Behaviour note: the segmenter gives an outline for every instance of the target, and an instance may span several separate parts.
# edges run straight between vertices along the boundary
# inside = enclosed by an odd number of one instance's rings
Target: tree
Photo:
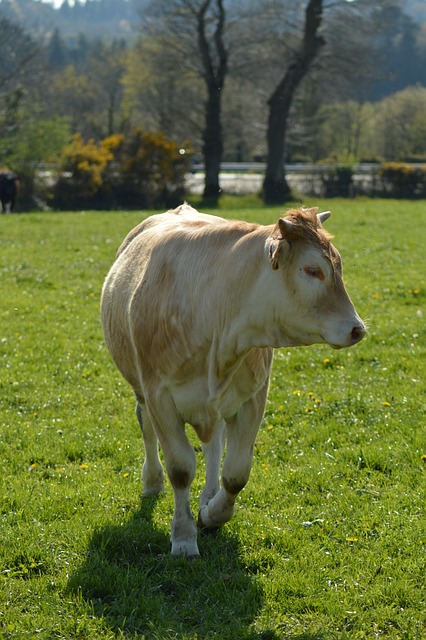
[[[20,181],[20,192],[19,201],[21,207],[31,208],[35,206],[42,206],[49,198],[49,187],[39,177],[38,169],[46,163],[55,163],[58,159],[63,146],[68,143],[70,137],[68,123],[62,118],[54,116],[46,118],[40,115],[39,110],[33,106],[30,110],[28,105],[22,114],[19,126],[14,136],[9,139],[10,147],[9,160],[14,169],[18,173]]]
[[[120,110],[122,98],[122,79],[124,74],[127,52],[126,44],[122,41],[115,40],[110,43],[98,42],[88,59],[87,72],[91,85],[96,87],[97,100],[96,109],[98,116],[100,137],[110,136],[117,132],[119,125]]]
[[[401,2],[397,0],[387,0],[387,2],[375,3],[371,13],[371,19],[376,28],[376,38],[380,53],[378,68],[376,74],[377,80],[370,95],[371,99],[379,99],[409,86],[425,80],[424,50],[422,51],[420,40],[421,32],[420,27],[405,13]]]
[[[44,60],[41,45],[18,25],[2,17],[0,23],[0,163],[9,167],[20,174],[20,191],[19,202],[28,205],[33,205],[34,183],[37,163],[48,160],[58,149],[58,144],[62,144],[66,139],[67,131],[66,123],[56,118],[46,118],[39,100],[45,86]]]
[[[206,16],[211,0],[205,0],[199,9],[197,15],[197,26],[198,40],[204,72],[204,76],[207,88],[207,94],[203,143],[203,151],[205,167],[205,179],[204,198],[216,203],[220,193],[219,175],[223,149],[221,110],[222,92],[227,71],[228,55],[224,42],[225,13],[222,0],[216,0],[217,12],[215,19],[215,25],[210,43],[208,37]]]
[[[269,110],[267,136],[267,164],[263,188],[263,198],[266,204],[278,204],[283,202],[289,197],[290,191],[284,172],[284,154],[286,133],[288,118],[295,92],[321,47],[325,44],[324,38],[319,34],[319,30],[323,15],[323,0],[309,0],[305,13],[305,19],[303,39],[299,47],[296,51],[281,80],[276,87],[268,101]]]
[[[23,30],[21,26],[5,18],[0,18],[0,94],[9,93],[18,87],[22,87],[25,82],[29,80],[39,62],[39,56],[41,48],[34,39]]]
[[[175,40],[173,36],[144,36],[138,39],[134,47],[129,50],[126,69],[123,79],[124,94],[123,105],[123,117],[130,128],[141,126],[151,131],[162,131],[167,137],[179,141],[189,138],[199,150],[203,118],[203,110],[200,95],[203,95],[203,86],[200,78],[191,70],[177,64]],[[176,73],[176,66],[180,66],[180,74]]]
[[[425,158],[426,140],[426,89],[422,87],[412,87],[387,97],[377,104],[375,109],[372,130],[373,130],[377,154],[386,161],[404,160],[409,161],[419,160],[423,162]]]
[[[56,71],[63,69],[67,65],[68,59],[68,53],[66,44],[59,29],[56,27],[53,31],[47,45],[47,61],[50,68]]]
[[[93,136],[93,124],[92,117],[96,112],[97,96],[96,89],[86,74],[78,74],[74,65],[69,65],[53,77],[48,90],[50,100],[50,104],[58,115],[68,118],[72,133],[79,132],[86,136]]]
[[[225,41],[225,10],[223,0],[175,0],[161,3],[157,1],[151,5],[150,17],[145,28],[150,33],[161,39],[173,57],[175,69],[179,67],[181,75],[189,72],[202,79],[205,89],[204,126],[202,134],[202,150],[205,166],[205,178],[204,197],[214,203],[220,195],[219,173],[223,150],[223,138],[221,118],[222,96],[228,68],[228,51]]]

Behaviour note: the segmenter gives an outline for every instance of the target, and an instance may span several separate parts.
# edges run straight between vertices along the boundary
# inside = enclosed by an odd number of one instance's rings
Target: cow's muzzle
[[[341,342],[327,341],[329,345],[334,349],[339,349],[351,347],[361,341],[366,333],[366,327],[361,320],[356,323],[348,333],[345,332],[344,337]]]

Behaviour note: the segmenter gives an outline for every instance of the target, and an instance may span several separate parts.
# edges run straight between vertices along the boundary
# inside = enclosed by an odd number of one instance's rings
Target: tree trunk
[[[203,152],[205,168],[205,184],[203,197],[211,205],[216,206],[220,193],[219,176],[223,150],[223,145],[221,119],[221,107],[222,91],[227,70],[227,64],[228,54],[225,48],[223,39],[225,22],[225,13],[222,0],[216,0],[217,8],[217,16],[215,28],[211,43],[207,40],[206,27],[206,14],[212,0],[204,0],[197,15],[198,21],[198,41],[207,89],[207,95],[205,121],[205,126],[203,136]]]
[[[220,194],[219,173],[223,150],[221,120],[221,97],[220,90],[215,86],[208,86],[208,98],[206,106],[205,126],[203,138],[203,152],[205,168],[205,184],[203,198],[213,205],[217,204],[217,201]]]
[[[288,67],[281,81],[276,88],[268,101],[269,109],[267,136],[267,146],[268,150],[266,171],[263,186],[263,199],[266,204],[281,204],[290,198],[290,189],[285,177],[285,141],[288,118],[293,98],[296,90],[318,52],[325,43],[324,39],[318,33],[322,18],[323,0],[309,0],[305,15],[304,36],[300,49],[296,53],[293,60]]]

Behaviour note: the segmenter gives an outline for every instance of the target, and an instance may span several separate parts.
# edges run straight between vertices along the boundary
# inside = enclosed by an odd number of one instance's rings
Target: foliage
[[[175,206],[181,202],[185,194],[184,182],[185,174],[188,169],[190,161],[190,151],[188,144],[184,149],[175,142],[167,139],[162,132],[154,133],[137,128],[124,138],[117,155],[119,174],[119,178],[116,187],[116,195],[121,206],[130,207],[166,207]]]
[[[328,170],[322,174],[322,180],[324,187],[324,197],[347,197],[350,195],[353,178],[353,166],[337,165],[332,169]]]
[[[21,209],[47,199],[46,186],[37,177],[75,133],[97,145],[110,135],[132,136],[132,128],[163,132],[169,141],[189,140],[193,152],[201,155],[206,108],[206,90],[197,49],[196,29],[184,12],[173,13],[170,2],[143,2],[138,14],[134,2],[107,0],[63,4],[58,11],[42,2],[18,0],[1,3],[0,42],[0,160],[22,175],[19,203]],[[426,40],[404,6],[393,3],[343,2],[327,4],[323,19],[327,35],[320,57],[300,86],[292,107],[284,162],[316,162],[329,157],[342,165],[366,159],[375,161],[426,162],[426,99],[424,55]],[[308,3],[274,3],[264,0],[246,5],[227,1],[224,45],[230,52],[227,70],[230,79],[221,90],[221,121],[224,142],[223,159],[227,161],[252,161],[255,156],[266,158],[266,99],[294,53],[302,30],[303,10]],[[112,206],[119,176],[107,170],[97,194],[99,206]],[[92,37],[107,16],[121,24],[113,39]],[[123,39],[120,35],[136,20],[141,20],[139,36]],[[41,36],[33,27],[35,14],[39,25],[48,20],[50,37]],[[79,198],[83,207],[86,188],[95,186],[98,179],[92,175]],[[63,200],[64,206],[80,206],[73,192]],[[214,33],[214,11],[207,20],[208,34]],[[79,28],[89,24],[90,33],[78,33]],[[196,9],[206,6],[195,0],[189,4]],[[64,25],[72,25],[73,37],[68,36]],[[273,126],[272,139],[280,137]],[[129,199],[122,183],[122,197]]]
[[[103,177],[107,167],[114,157],[113,150],[119,146],[122,140],[122,136],[113,136],[102,141],[98,144],[92,139],[85,143],[80,134],[75,134],[72,143],[63,149],[63,169],[56,184],[54,204],[58,206],[74,208],[89,206],[91,202],[96,200],[103,186]]]
[[[251,481],[239,497],[234,519],[215,536],[200,536],[201,559],[191,563],[169,557],[169,531],[173,508],[171,489],[160,499],[140,499],[141,437],[134,414],[134,398],[107,355],[99,323],[99,295],[103,279],[125,234],[140,221],[140,213],[30,214],[0,219],[0,271],[3,291],[0,312],[0,452],[1,458],[0,635],[11,640],[29,637],[92,640],[144,639],[163,640],[280,640],[284,638],[320,638],[324,640],[421,640],[424,635],[424,480],[426,456],[423,365],[425,356],[425,213],[414,201],[305,201],[334,212],[327,224],[342,254],[347,283],[360,315],[370,317],[369,335],[352,350],[333,351],[324,346],[278,350],[275,357],[266,414],[256,443]],[[273,224],[280,212],[254,205],[230,212],[234,218]],[[198,468],[192,503],[195,512],[203,474],[203,457],[195,439]]]
[[[13,105],[9,104],[2,118],[0,114],[0,127],[3,131],[0,145],[2,157],[7,159],[7,164],[20,176],[19,208],[32,208],[38,205],[48,197],[45,185],[38,180],[38,168],[57,162],[63,147],[69,140],[70,134],[68,122],[63,118],[57,116],[43,117],[35,107],[30,110],[26,101],[19,99]],[[13,126],[8,125],[13,119]]]
[[[166,207],[175,205],[182,201],[184,193],[184,179],[188,166],[190,156],[189,149],[182,149],[174,142],[166,139],[164,134],[148,132],[136,128],[128,136],[112,135],[98,143],[92,139],[85,143],[79,133],[75,135],[72,143],[63,150],[64,165],[56,186],[54,205],[62,208],[101,207]]]
[[[368,127],[370,148],[385,161],[400,161],[410,157],[415,157],[419,160],[425,160],[426,136],[426,87],[416,86],[396,93],[392,96],[384,99],[378,104],[374,114],[370,119],[370,126]]]
[[[389,162],[382,165],[378,172],[381,184],[379,190],[383,196],[394,198],[426,198],[426,166],[415,166],[403,163]]]

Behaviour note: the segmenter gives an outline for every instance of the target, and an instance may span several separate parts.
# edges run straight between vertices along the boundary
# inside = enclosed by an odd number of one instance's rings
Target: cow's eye
[[[314,265],[304,266],[304,270],[307,275],[313,278],[319,279],[320,281],[324,280],[324,274],[320,267]]]

